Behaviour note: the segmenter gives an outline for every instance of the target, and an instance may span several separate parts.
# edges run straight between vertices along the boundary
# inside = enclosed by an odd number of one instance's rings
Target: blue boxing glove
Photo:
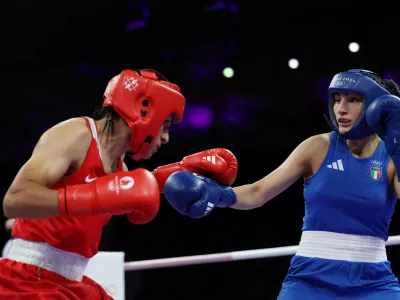
[[[392,95],[383,95],[373,101],[367,109],[366,114],[366,119],[368,124],[377,134],[385,144],[386,149],[393,161],[398,177],[400,176],[400,98]]]
[[[231,187],[223,186],[219,185],[216,181],[210,179],[187,171],[181,171],[171,174],[165,183],[164,190],[164,194],[171,206],[183,215],[187,215],[193,218],[200,218],[207,215],[216,207],[228,207],[236,203],[236,195]]]

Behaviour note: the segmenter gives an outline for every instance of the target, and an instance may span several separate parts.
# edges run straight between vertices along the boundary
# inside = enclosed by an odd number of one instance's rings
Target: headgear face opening
[[[365,70],[353,69],[346,72],[342,72],[335,75],[332,80],[328,89],[328,100],[330,121],[332,129],[347,139],[361,139],[373,134],[372,129],[368,126],[365,115],[367,109],[372,102],[379,97],[390,93],[377,82],[372,75],[375,73]],[[364,102],[363,111],[357,122],[349,131],[344,134],[340,134],[333,108],[335,102],[334,99],[334,93],[339,93],[344,91],[345,93],[352,92],[359,94],[363,97]]]
[[[118,75],[112,78],[109,82],[104,94],[104,100],[103,107],[112,107],[130,127],[132,135],[131,142],[131,150],[135,153],[131,156],[135,160],[140,160],[147,154],[156,140],[160,129],[164,122],[170,115],[174,114],[174,122],[178,123],[182,120],[186,101],[178,86],[167,81],[157,79],[157,72],[153,70],[142,70],[138,71],[128,70],[124,70]]]

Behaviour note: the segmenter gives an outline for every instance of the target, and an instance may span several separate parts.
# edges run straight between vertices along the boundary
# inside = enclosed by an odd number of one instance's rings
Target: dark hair
[[[383,79],[384,83],[385,83],[384,87],[393,95],[400,97],[400,90],[399,86],[396,82],[391,79]]]
[[[110,133],[112,136],[114,133],[114,121],[118,121],[121,118],[115,110],[111,107],[102,107],[98,109],[93,113],[93,119],[97,121],[105,118],[106,120],[104,128],[102,129],[102,133]]]
[[[400,88],[398,84],[394,81],[391,79],[382,79],[379,75],[375,74],[372,74],[372,75],[377,82],[389,92],[393,95],[400,97]]]

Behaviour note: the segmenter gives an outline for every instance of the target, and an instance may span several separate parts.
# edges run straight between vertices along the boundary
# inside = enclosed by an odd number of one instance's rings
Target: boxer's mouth
[[[349,126],[351,124],[351,120],[344,118],[339,118],[338,120],[338,124],[342,126]]]

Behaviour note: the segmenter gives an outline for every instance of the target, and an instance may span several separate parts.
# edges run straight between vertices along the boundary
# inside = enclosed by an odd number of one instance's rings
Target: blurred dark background
[[[125,160],[129,168],[143,166],[150,169],[179,160],[185,155],[215,147],[229,148],[238,158],[240,171],[235,185],[250,183],[266,175],[279,165],[299,143],[311,135],[329,131],[323,115],[326,111],[326,90],[331,79],[338,72],[352,68],[369,69],[395,80],[400,79],[399,50],[396,19],[376,17],[377,11],[368,16],[358,14],[356,5],[351,2],[305,3],[222,0],[214,1],[139,0],[135,1],[21,1],[2,3],[0,66],[2,98],[2,116],[0,120],[3,141],[0,158],[2,166],[1,190],[4,194],[18,170],[28,158],[37,140],[43,132],[58,122],[74,116],[89,115],[102,103],[102,94],[109,79],[124,69],[152,68],[158,70],[171,81],[178,84],[187,99],[187,112],[183,123],[172,128],[171,140],[152,160],[138,164]],[[299,242],[304,211],[301,180],[262,208],[251,211],[216,210],[206,218],[194,220],[179,214],[163,199],[159,215],[151,224],[135,227],[123,217],[115,217],[104,230],[101,251],[125,251],[127,261],[295,245]],[[126,272],[126,299],[276,299],[292,257],[275,258],[132,272]],[[388,247],[388,255],[395,273],[400,276],[399,247]],[[400,234],[399,212],[395,211],[390,234]],[[354,41],[360,45],[359,51],[351,52],[348,45]],[[298,68],[290,68],[288,62],[293,58],[299,60]],[[224,68],[233,68],[233,77],[224,76]],[[3,243],[9,238],[4,230]]]

